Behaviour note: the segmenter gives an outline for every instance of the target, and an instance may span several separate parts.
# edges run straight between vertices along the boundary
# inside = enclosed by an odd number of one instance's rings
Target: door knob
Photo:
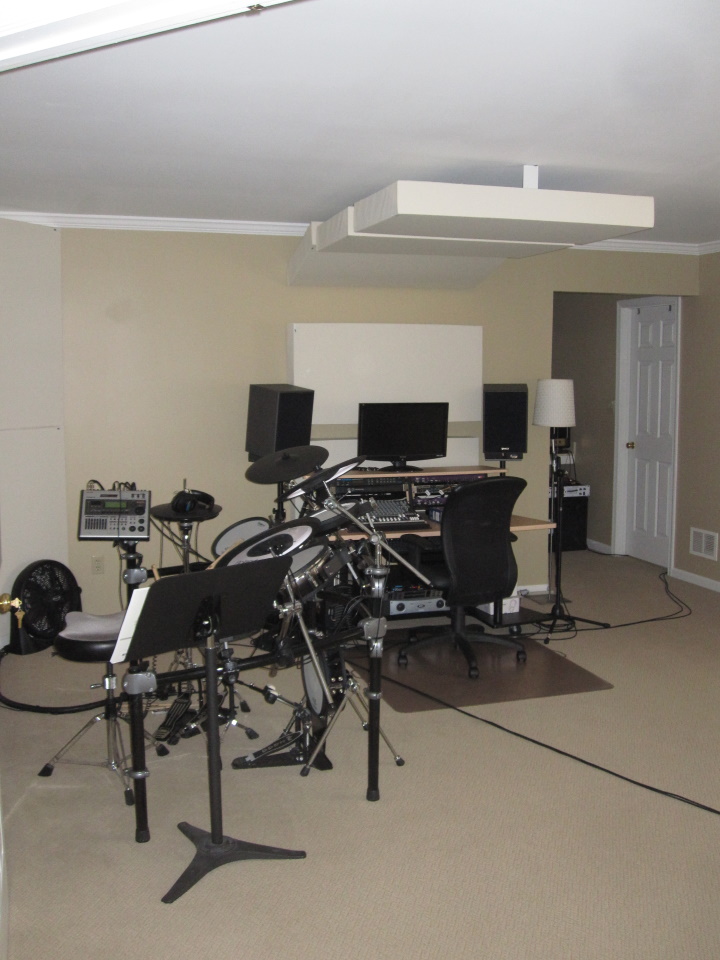
[[[632,442],[626,442],[626,448],[629,449],[635,449],[635,442],[630,441]]]

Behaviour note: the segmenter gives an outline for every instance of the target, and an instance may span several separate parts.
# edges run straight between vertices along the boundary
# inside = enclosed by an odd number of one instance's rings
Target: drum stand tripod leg
[[[349,673],[347,682],[351,691],[359,702],[363,709],[364,716],[354,699],[349,700],[350,704],[355,711],[364,729],[368,730],[369,710],[368,705],[361,693],[357,683],[357,680],[352,673]],[[393,758],[398,766],[404,765],[404,760],[397,752],[386,735],[382,727],[383,726],[379,726],[379,735],[385,743],[393,756]]]
[[[349,671],[346,675],[343,695],[331,719],[317,743],[315,749],[308,762],[301,770],[302,777],[308,775],[317,755],[323,747],[326,740],[340,715],[349,702],[359,719],[364,730],[369,731],[369,708],[360,691],[355,677]],[[390,751],[397,765],[402,766],[405,761],[396,751],[379,725],[378,732]],[[363,708],[362,712],[355,699],[357,699]]]
[[[321,751],[324,747],[326,741],[335,724],[346,705],[347,699],[347,690],[329,722],[318,740],[310,757],[301,770],[301,776],[307,776]]]

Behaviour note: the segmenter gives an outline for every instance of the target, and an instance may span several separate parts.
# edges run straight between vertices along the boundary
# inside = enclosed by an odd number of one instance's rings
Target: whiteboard
[[[349,323],[288,324],[288,375],[290,383],[314,390],[313,424],[357,424],[359,402],[449,402],[449,421],[480,421],[482,408],[482,327],[466,325]]]

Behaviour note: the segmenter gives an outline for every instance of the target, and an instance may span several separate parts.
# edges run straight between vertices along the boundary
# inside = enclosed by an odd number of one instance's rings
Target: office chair
[[[449,494],[442,515],[441,530],[442,562],[431,564],[421,536],[409,534],[400,539],[408,548],[410,562],[431,580],[435,588],[442,590],[450,610],[451,625],[443,631],[421,636],[419,631],[412,631],[408,641],[398,651],[398,665],[407,665],[407,651],[453,639],[468,661],[470,679],[478,677],[478,668],[471,644],[477,642],[489,643],[516,650],[517,661],[525,662],[526,654],[522,643],[511,638],[485,634],[481,625],[467,625],[466,616],[478,616],[477,607],[482,604],[493,604],[495,608],[494,625],[502,626],[501,612],[503,599],[513,594],[517,579],[517,566],[512,547],[514,536],[510,530],[511,515],[515,504],[527,481],[516,477],[491,477],[459,486]]]

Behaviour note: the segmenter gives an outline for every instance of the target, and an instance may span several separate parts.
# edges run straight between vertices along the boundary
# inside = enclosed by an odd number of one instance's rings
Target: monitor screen
[[[445,402],[391,403],[360,403],[358,415],[358,455],[371,460],[390,461],[394,467],[407,468],[409,460],[424,460],[440,458],[446,456],[448,424],[449,403]]]

